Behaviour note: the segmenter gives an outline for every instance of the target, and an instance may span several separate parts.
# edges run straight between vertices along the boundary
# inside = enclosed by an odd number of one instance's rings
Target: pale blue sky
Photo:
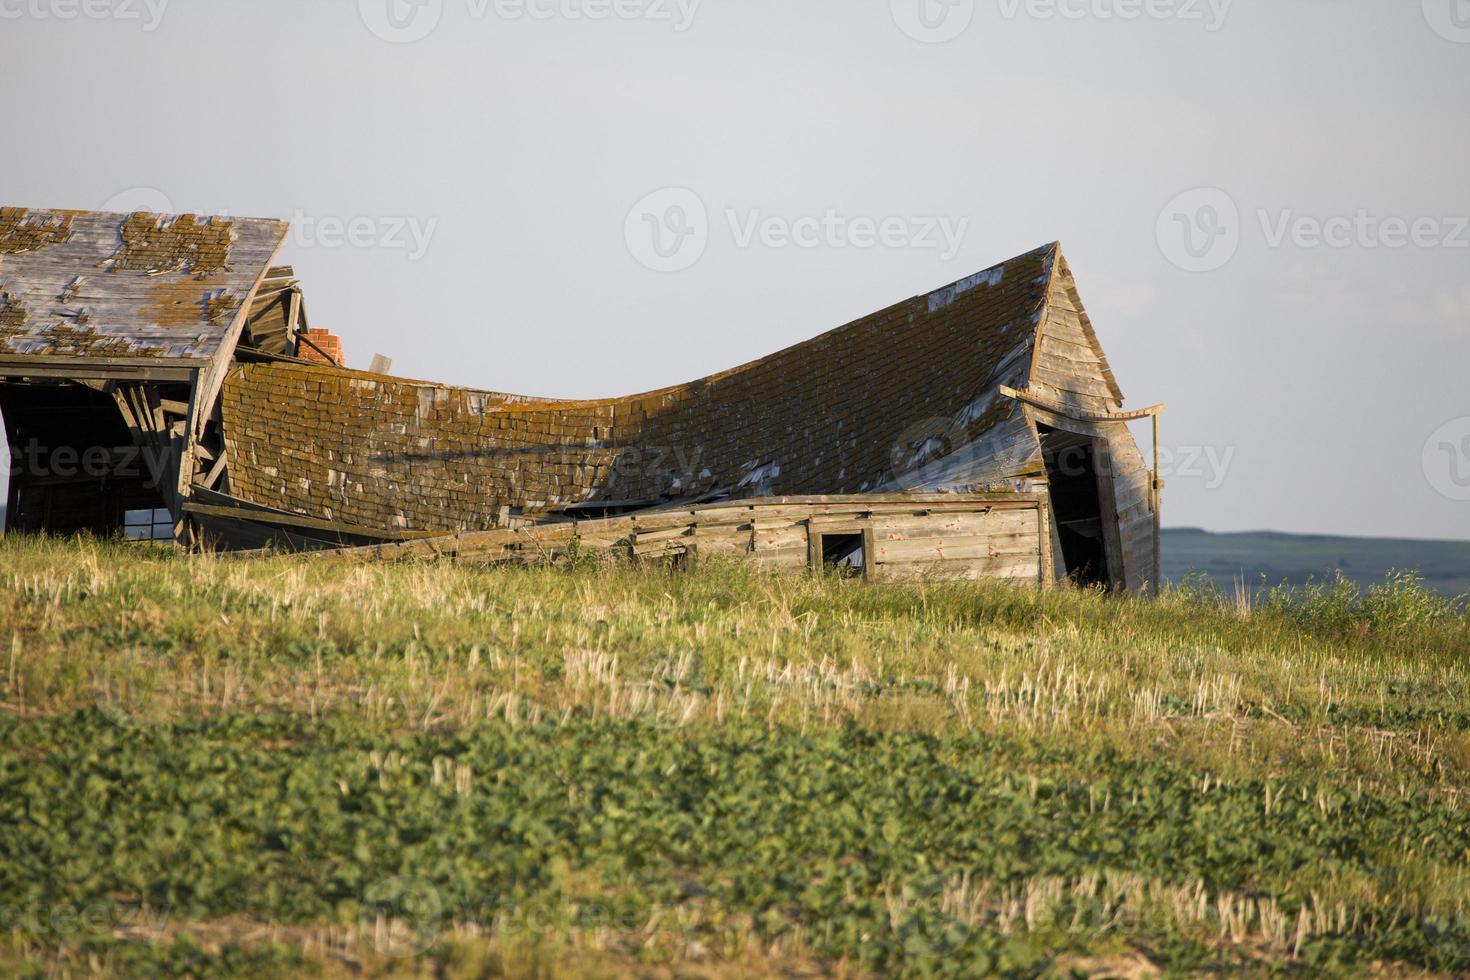
[[[392,43],[385,0],[0,0],[0,199],[27,206],[172,208],[305,219],[287,254],[303,279],[313,323],[339,331],[355,367],[381,350],[401,375],[562,397],[618,394],[685,381],[761,355],[1060,238],[1130,406],[1168,402],[1164,441],[1173,449],[1165,523],[1206,527],[1470,539],[1470,288],[1470,132],[1470,1],[1458,0],[1234,0],[975,0],[975,14],[931,0],[929,25],[954,39],[926,44],[909,0],[681,0],[627,0],[603,21],[573,0],[438,0],[397,9],[402,36],[436,26],[414,43]],[[787,225],[831,212],[845,220],[898,218],[916,233],[929,217],[965,230],[951,256],[943,248],[740,245],[738,230],[756,217]],[[624,234],[634,203],[667,186],[692,190],[709,215],[708,247],[687,270],[652,272]],[[1223,226],[1223,245],[1194,260],[1170,237],[1181,193],[1219,188],[1240,219],[1219,211],[1219,195],[1182,197],[1200,232]],[[1387,218],[1419,223],[1420,243],[1386,248]],[[1314,222],[1353,218],[1340,246],[1313,241]],[[361,218],[358,245],[332,243],[331,224]]]

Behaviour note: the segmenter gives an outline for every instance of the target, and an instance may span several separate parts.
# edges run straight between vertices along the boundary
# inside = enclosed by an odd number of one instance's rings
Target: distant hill
[[[1304,584],[1310,577],[1321,581],[1338,570],[1364,586],[1380,582],[1390,569],[1418,569],[1429,586],[1453,598],[1470,592],[1470,542],[1431,541],[1296,535],[1274,532],[1217,534],[1198,529],[1183,528],[1163,530],[1163,568],[1165,580],[1176,583],[1187,573],[1198,570],[1208,574],[1229,593],[1241,577],[1251,589],[1260,585],[1263,575],[1268,583]]]

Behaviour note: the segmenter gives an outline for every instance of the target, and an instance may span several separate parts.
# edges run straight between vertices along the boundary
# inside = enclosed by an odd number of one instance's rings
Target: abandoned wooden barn
[[[120,533],[229,548],[368,549],[374,555],[447,554],[496,562],[579,548],[682,560],[737,554],[772,566],[837,566],[873,580],[998,577],[1047,584],[1065,578],[1117,589],[1145,590],[1158,580],[1159,491],[1126,422],[1157,416],[1158,408],[1129,413],[1056,243],[733,370],[660,391],[609,400],[561,401],[439,385],[344,368],[337,338],[310,327],[293,271],[274,264],[288,226],[276,220],[0,209],[0,406],[13,459],[7,507],[11,531]]]

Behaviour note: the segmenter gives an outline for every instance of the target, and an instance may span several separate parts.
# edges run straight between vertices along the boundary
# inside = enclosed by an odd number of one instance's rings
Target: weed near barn
[[[1404,581],[1366,600],[1282,594],[1251,611],[1182,591],[1155,603],[980,585],[888,588],[718,566],[674,575],[614,568],[484,570],[450,565],[319,566],[297,560],[229,561],[94,543],[6,541],[0,583],[5,703],[0,729],[0,879],[6,964],[67,972],[437,972],[453,975],[624,974],[1141,972],[1149,969],[1470,970],[1470,836],[1463,796],[1470,779],[1470,707],[1464,696],[1470,628],[1461,605],[1431,600]]]

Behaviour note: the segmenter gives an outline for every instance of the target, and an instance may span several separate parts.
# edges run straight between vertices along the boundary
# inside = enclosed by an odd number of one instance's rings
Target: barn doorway
[[[0,383],[0,413],[10,456],[5,489],[5,532],[64,534],[84,533],[159,541],[158,512],[169,513],[158,484],[161,459],[138,448],[112,397],[76,383]]]
[[[1068,577],[1080,586],[1112,588],[1116,571],[1110,565],[1103,495],[1104,483],[1096,440],[1091,436],[1037,425],[1049,483],[1054,520]]]

